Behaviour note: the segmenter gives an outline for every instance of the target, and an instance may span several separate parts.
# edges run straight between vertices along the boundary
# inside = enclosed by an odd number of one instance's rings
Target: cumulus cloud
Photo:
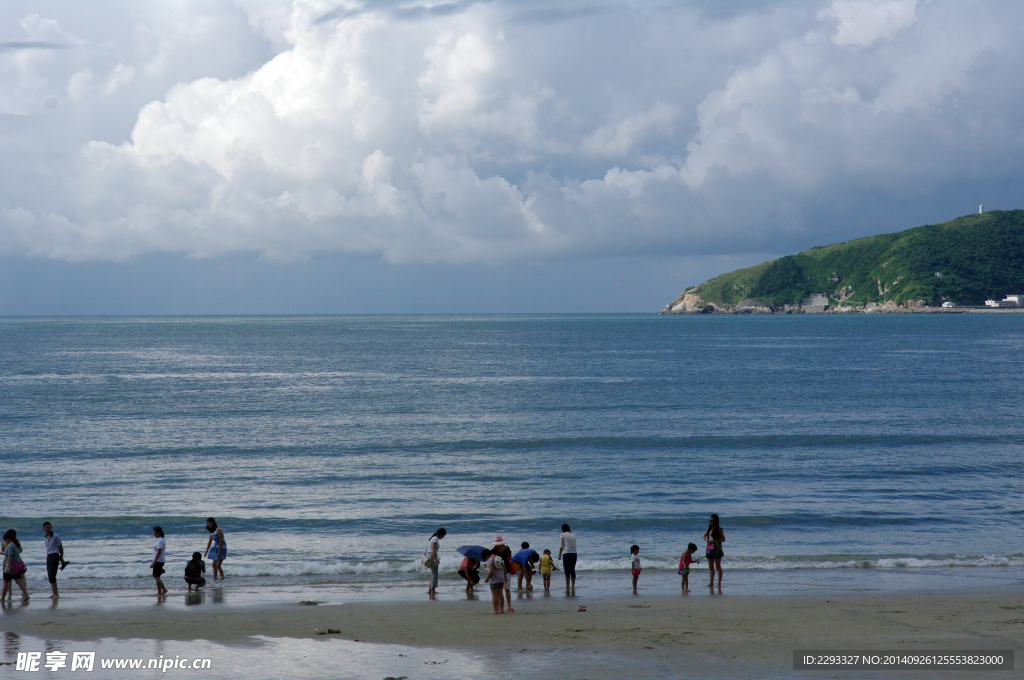
[[[702,5],[566,7],[554,13],[498,3],[452,5],[441,11],[411,10],[400,5],[332,6],[312,0],[289,3],[240,2],[219,14],[136,25],[131,32],[139,46],[133,58],[68,64],[59,82],[71,100],[84,107],[99,72],[98,90],[113,98],[138,96],[151,80],[202,70],[199,62],[175,59],[242,25],[270,48],[246,51],[229,77],[218,73],[182,78],[153,100],[133,104],[131,128],[118,139],[107,135],[79,140],[61,167],[36,168],[48,191],[16,184],[0,189],[0,253],[74,260],[123,259],[159,251],[211,258],[243,250],[286,261],[326,252],[374,254],[395,262],[488,262],[633,254],[763,252],[810,233],[827,233],[857,202],[890,201],[897,185],[907,201],[921,203],[968,173],[963,158],[1000,159],[991,172],[1008,177],[1019,165],[1021,121],[1005,113],[1020,104],[1014,76],[1021,66],[1020,30],[1024,12],[1014,4],[839,0],[810,7],[772,4],[730,14],[706,15]],[[49,87],[45,73],[34,86],[23,70],[23,89],[0,95],[0,108],[33,87],[39,94]]]
[[[134,67],[119,63],[113,68],[108,78],[104,90],[105,94],[112,94],[121,87],[131,82],[135,77],[135,71]]]
[[[87,68],[73,74],[68,81],[67,89],[70,99],[75,102],[80,101],[87,93],[91,86],[93,75],[91,69]]]
[[[620,157],[634,149],[638,142],[654,134],[667,135],[671,134],[675,120],[678,115],[678,107],[659,102],[649,110],[630,114],[613,124],[601,126],[582,142],[582,150],[597,155]]]
[[[835,0],[824,15],[837,21],[837,26],[832,40],[836,45],[852,47],[867,47],[880,40],[891,40],[899,31],[916,22],[916,12],[917,0]]]

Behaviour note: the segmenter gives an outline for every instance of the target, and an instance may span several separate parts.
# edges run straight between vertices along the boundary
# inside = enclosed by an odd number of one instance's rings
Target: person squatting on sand
[[[62,571],[69,563],[64,558],[64,549],[60,537],[53,532],[52,524],[48,521],[43,523],[44,537],[44,541],[46,553],[47,575],[52,591],[51,599],[55,599],[59,598],[57,582],[57,575],[58,569]]]
[[[575,569],[577,559],[576,536],[572,533],[569,524],[564,524],[561,526],[560,545],[558,559],[562,560],[566,583],[567,593],[574,595],[576,574]]]
[[[429,538],[427,547],[422,560],[424,565],[430,569],[431,575],[431,579],[430,586],[427,592],[431,595],[435,595],[438,583],[439,552],[439,541],[446,536],[446,529],[440,528]]]
[[[197,551],[192,553],[192,559],[187,564],[184,571],[184,579],[188,586],[188,591],[191,592],[193,584],[198,592],[202,586],[206,585],[206,581],[203,575],[206,570],[205,564],[202,558],[202,553]]]
[[[489,586],[491,594],[493,614],[504,614],[504,596],[505,568],[504,561],[496,551],[489,551],[485,549],[481,554],[486,557],[484,564],[488,570],[484,580]]]
[[[23,594],[22,601],[28,601],[30,597],[27,590],[25,577],[27,567],[21,557],[22,546],[17,538],[15,529],[11,528],[7,530],[3,536],[2,548],[4,557],[3,568],[3,586],[0,592],[0,603],[6,598],[13,599],[13,590],[12,581],[17,583]]]
[[[159,525],[152,528],[155,540],[153,547],[153,559],[151,564],[152,574],[157,586],[159,596],[168,592],[162,581],[161,576],[164,572],[164,566],[166,551],[166,543],[163,530]]]
[[[709,565],[710,577],[709,587],[714,587],[714,580],[716,569],[718,576],[718,585],[721,589],[722,574],[721,559],[724,554],[721,544],[725,541],[724,532],[720,526],[719,521],[719,516],[712,513],[707,530],[703,533],[703,539],[707,541],[706,552],[706,556]]]
[[[678,572],[681,576],[681,587],[684,594],[689,592],[688,576],[690,571],[690,565],[699,562],[693,559],[693,554],[697,551],[697,546],[693,543],[689,543],[686,552],[683,553],[680,560]]]
[[[213,579],[217,580],[219,572],[221,580],[225,579],[222,566],[222,562],[226,558],[227,552],[226,543],[222,529],[217,525],[216,521],[212,516],[206,519],[206,528],[210,535],[206,551],[206,557],[211,560],[213,573]]]

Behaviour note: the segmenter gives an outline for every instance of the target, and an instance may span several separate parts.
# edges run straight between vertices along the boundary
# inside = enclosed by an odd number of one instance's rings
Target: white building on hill
[[[1007,307],[1017,307],[1024,306],[1024,295],[1017,294],[1013,295],[1007,295],[1002,301],[990,300],[986,300],[984,305],[996,308]]]

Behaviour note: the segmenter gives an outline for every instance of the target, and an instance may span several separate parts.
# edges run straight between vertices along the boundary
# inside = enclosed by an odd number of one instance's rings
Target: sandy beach
[[[285,641],[332,638],[367,645],[391,645],[467,652],[492,658],[511,657],[565,658],[565,653],[604,655],[602,665],[562,669],[562,677],[620,677],[631,667],[671,670],[672,677],[704,676],[709,667],[728,677],[788,677],[795,673],[816,676],[821,672],[792,670],[793,649],[877,650],[1020,649],[1024,640],[1024,594],[1013,592],[922,594],[823,595],[787,597],[708,595],[706,589],[697,589],[689,597],[649,597],[567,598],[561,594],[516,601],[516,613],[494,616],[487,601],[458,599],[451,593],[436,601],[304,605],[300,604],[177,607],[143,604],[125,609],[78,608],[70,602],[44,609],[41,602],[4,609],[4,631],[46,640],[88,641],[105,639],[186,641],[201,640],[230,644],[257,636]],[[875,677],[868,671],[835,671],[828,676]],[[339,634],[317,637],[315,628],[334,628]],[[921,671],[887,671],[885,677],[912,675]],[[953,673],[928,671],[928,677],[952,677]],[[387,664],[382,657],[379,678],[387,676]],[[1009,676],[1015,672],[993,671],[990,676]]]

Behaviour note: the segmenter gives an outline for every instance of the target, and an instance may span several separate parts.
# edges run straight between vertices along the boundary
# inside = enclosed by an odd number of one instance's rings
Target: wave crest
[[[877,556],[859,555],[797,556],[742,556],[725,558],[729,570],[781,570],[974,568],[997,567],[1024,567],[1024,554],[1006,555]],[[251,577],[283,577],[363,575],[400,576],[427,572],[418,559],[382,559],[384,560],[307,562],[228,563],[228,571],[232,576]],[[147,578],[151,576],[148,562],[123,564],[94,563],[68,566],[61,574],[61,579],[126,579]],[[631,565],[627,557],[605,559],[579,560],[576,570],[597,572],[627,570]],[[677,571],[679,558],[655,557],[643,558],[643,569]],[[443,555],[440,568],[444,572],[455,572],[463,557]],[[30,582],[44,582],[46,578],[45,566],[31,565],[27,577]],[[165,578],[174,576],[176,571],[184,572],[183,562],[168,564]],[[698,569],[706,564],[702,555],[698,555]]]

